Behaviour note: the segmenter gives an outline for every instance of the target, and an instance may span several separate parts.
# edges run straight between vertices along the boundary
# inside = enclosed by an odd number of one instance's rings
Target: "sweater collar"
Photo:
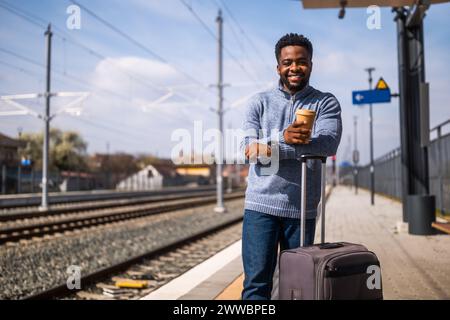
[[[308,84],[302,89],[294,94],[295,95],[291,95],[291,93],[284,88],[283,84],[280,79],[278,83],[278,90],[282,92],[286,98],[291,99],[293,96],[294,100],[296,100],[304,96],[309,92],[312,87]]]

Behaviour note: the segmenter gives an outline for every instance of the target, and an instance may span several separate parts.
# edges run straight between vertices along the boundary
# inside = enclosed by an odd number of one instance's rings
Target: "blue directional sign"
[[[382,103],[386,103],[391,101],[391,93],[389,89],[383,89],[381,90],[374,90],[354,91],[352,92],[352,96],[353,104],[357,105],[361,104]]]
[[[31,161],[30,159],[22,158],[21,161],[22,166],[29,166],[31,165]]]

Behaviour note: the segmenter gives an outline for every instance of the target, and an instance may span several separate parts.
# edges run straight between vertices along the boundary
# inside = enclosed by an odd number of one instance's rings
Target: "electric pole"
[[[39,119],[44,121],[44,134],[42,156],[42,191],[41,204],[38,209],[41,211],[48,211],[48,175],[49,153],[49,144],[50,136],[49,132],[50,122],[55,116],[64,112],[71,114],[75,112],[78,116],[81,112],[80,109],[75,107],[89,96],[89,92],[57,92],[51,93],[51,40],[52,36],[51,25],[49,24],[45,33],[47,45],[46,74],[46,91],[42,93],[19,94],[13,95],[0,96],[0,100],[15,108],[15,110],[8,111],[0,113],[0,116],[32,115]],[[46,102],[45,107],[45,113],[41,114],[24,105],[17,102],[14,100],[42,98],[40,97],[44,97]],[[50,97],[78,97],[77,99],[60,108],[58,112],[50,114]]]
[[[106,170],[106,187],[108,190],[111,189],[111,182],[110,163],[110,144],[108,140],[106,143],[106,164],[105,162]]]
[[[359,152],[357,146],[357,118],[355,115],[354,120],[354,149],[353,153],[354,173],[354,177],[355,193],[357,196],[358,192],[358,168],[359,156]]]
[[[43,153],[42,183],[42,198],[41,205],[39,209],[43,211],[48,211],[48,169],[49,147],[49,133],[50,111],[50,102],[51,94],[50,90],[51,70],[51,37],[52,39],[51,25],[49,24],[45,35],[47,38],[47,56],[46,79],[46,93],[45,91],[46,106],[44,120],[44,130]]]
[[[218,125],[220,134],[218,150],[218,154],[216,156],[216,174],[217,196],[217,204],[213,211],[220,213],[226,212],[223,202],[223,174],[222,170],[223,152],[223,85],[223,47],[222,38],[223,28],[222,30],[223,22],[221,10],[219,10],[217,19],[216,20],[218,28],[218,85],[217,83],[218,91]]]
[[[373,140],[373,117],[372,104],[369,104],[369,110],[370,116],[369,114],[370,134],[370,161],[371,193],[371,205],[374,205],[374,171]],[[369,73],[369,90],[372,90],[372,72],[376,69],[372,67],[364,69]]]
[[[232,164],[228,164],[228,180],[227,193],[231,193],[232,192],[232,188],[235,172],[234,166]],[[232,124],[230,123],[228,123],[228,128],[230,132],[232,128]],[[224,136],[225,138],[225,135]]]

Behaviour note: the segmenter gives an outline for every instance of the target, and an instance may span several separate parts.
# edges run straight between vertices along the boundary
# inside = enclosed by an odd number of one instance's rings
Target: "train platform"
[[[402,207],[400,202],[382,196],[376,195],[374,207],[370,205],[370,195],[368,191],[360,189],[357,194],[347,186],[339,186],[334,188],[327,202],[326,228],[326,242],[343,241],[361,243],[378,255],[381,264],[384,298],[389,300],[406,299],[450,299],[450,235],[440,233],[430,236],[409,235],[404,228],[398,228],[402,219]],[[164,286],[150,293],[143,299],[198,300],[239,300],[241,296],[243,277],[241,254],[241,242],[238,241]],[[277,299],[278,278],[276,272],[274,278],[274,287],[272,299]],[[318,224],[316,235],[316,244],[320,238],[320,228]]]

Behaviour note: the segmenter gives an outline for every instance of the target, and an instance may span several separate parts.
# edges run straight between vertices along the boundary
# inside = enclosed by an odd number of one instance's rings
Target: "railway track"
[[[158,195],[128,199],[124,199],[104,200],[84,202],[74,203],[66,203],[52,206],[48,211],[40,211],[36,206],[31,209],[23,210],[9,210],[11,211],[0,214],[0,222],[4,222],[27,219],[52,216],[74,212],[91,210],[98,209],[96,210],[102,209],[150,203],[162,202],[164,201],[200,197],[207,195],[211,195],[215,194],[215,191],[193,190],[192,192],[186,193],[163,195]]]
[[[184,186],[180,187],[166,187],[159,190],[141,191],[123,191],[107,190],[85,191],[78,191],[62,193],[51,193],[48,200],[51,207],[56,207],[70,203],[76,203],[105,200],[113,200],[154,196],[160,196],[196,192],[194,191],[205,192],[216,190],[216,185],[207,185],[209,186],[188,187]],[[41,202],[41,194],[19,194],[17,195],[0,195],[0,213],[5,213],[9,211],[22,210],[37,210]]]
[[[160,256],[166,255],[177,250],[185,246],[207,237],[213,234],[234,226],[237,224],[241,223],[243,217],[239,216],[229,221],[219,224],[186,237],[178,239],[170,243],[160,246],[140,255],[136,256],[130,258],[105,268],[96,271],[81,277],[80,282],[84,288],[99,282],[111,276],[127,269],[134,265],[140,264],[145,260],[154,259]],[[23,298],[27,300],[47,300],[67,297],[81,290],[70,290],[67,286],[67,284],[62,284],[52,288]]]
[[[42,222],[30,223],[8,226],[0,228],[0,245],[9,242],[16,242],[23,239],[29,239],[35,237],[40,237],[46,235],[90,227],[102,225],[114,222],[133,219],[170,211],[209,204],[216,202],[216,197],[213,195],[196,194],[198,195],[188,194],[189,195],[178,196],[168,201],[164,201],[160,199],[157,201],[145,202],[137,201],[142,199],[134,200],[130,202],[107,207],[100,205],[95,209],[90,208],[85,212],[75,212],[71,210],[68,216],[63,216]],[[225,200],[229,200],[244,197],[244,192],[241,191],[225,195]]]

